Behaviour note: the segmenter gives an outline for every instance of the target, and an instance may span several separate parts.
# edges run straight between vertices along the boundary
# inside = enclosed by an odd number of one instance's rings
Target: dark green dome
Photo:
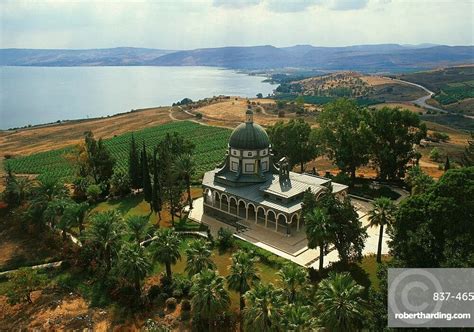
[[[241,124],[235,128],[230,137],[229,144],[231,148],[247,150],[258,150],[268,148],[270,144],[269,138],[265,130],[259,125],[252,122],[247,122]]]

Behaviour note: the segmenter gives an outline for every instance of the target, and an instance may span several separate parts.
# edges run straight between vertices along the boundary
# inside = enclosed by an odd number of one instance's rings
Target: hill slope
[[[180,51],[126,47],[107,49],[69,50],[4,49],[0,49],[0,65],[13,66],[106,66],[111,65],[120,66],[141,65],[164,66],[212,66],[236,69],[268,69],[289,67],[308,68],[314,68],[324,70],[352,70],[368,72],[375,72],[379,71],[394,72],[428,69],[434,67],[464,63],[474,63],[474,46],[446,46],[381,44],[379,45],[362,45],[343,47],[316,47],[309,45],[302,45],[280,48],[268,45],[263,46],[208,48]]]

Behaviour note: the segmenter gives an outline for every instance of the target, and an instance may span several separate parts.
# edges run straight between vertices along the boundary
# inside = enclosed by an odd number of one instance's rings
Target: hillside
[[[395,72],[410,71],[434,68],[443,65],[449,65],[474,62],[474,46],[446,46],[382,44],[378,45],[362,45],[342,47],[317,47],[309,45],[301,45],[279,48],[269,45],[262,46],[207,48],[178,51],[155,49],[125,47],[108,49],[68,50],[0,49],[0,65],[35,66],[103,66],[115,65],[119,66],[138,65],[161,66],[214,66],[235,69],[249,70],[254,69],[268,69],[292,67],[299,68],[314,68],[324,70],[351,70],[367,72]]]
[[[445,68],[431,71],[406,74],[398,76],[400,79],[422,85],[435,92],[434,97],[429,102],[434,106],[456,112],[472,115],[474,114],[474,66],[458,66],[460,67]]]
[[[0,49],[0,65],[5,66],[54,66],[58,67],[65,66],[123,66],[142,65],[146,62],[173,51],[168,50],[141,48],[122,47],[117,48],[73,50],[67,49]]]

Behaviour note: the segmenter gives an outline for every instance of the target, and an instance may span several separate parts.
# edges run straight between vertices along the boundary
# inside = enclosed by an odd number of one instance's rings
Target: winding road
[[[407,84],[413,86],[414,86],[422,89],[428,94],[424,96],[410,102],[419,107],[436,111],[447,114],[453,114],[452,112],[427,104],[426,101],[431,98],[435,93],[424,86],[414,83],[411,82],[398,79],[392,79],[392,81],[396,81],[403,84]],[[474,119],[474,116],[463,115],[459,114],[460,115],[466,118],[473,119]]]

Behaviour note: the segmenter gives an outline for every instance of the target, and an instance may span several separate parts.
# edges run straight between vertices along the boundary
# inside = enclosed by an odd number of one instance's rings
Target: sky
[[[173,50],[228,46],[273,45],[279,47],[306,44],[317,46],[340,46],[388,43],[411,44],[429,43],[451,45],[474,45],[474,1],[456,0],[449,1],[389,0],[214,0],[188,1],[174,0],[164,1],[60,0],[40,1],[0,0],[0,48],[103,48],[123,46],[169,49]]]

